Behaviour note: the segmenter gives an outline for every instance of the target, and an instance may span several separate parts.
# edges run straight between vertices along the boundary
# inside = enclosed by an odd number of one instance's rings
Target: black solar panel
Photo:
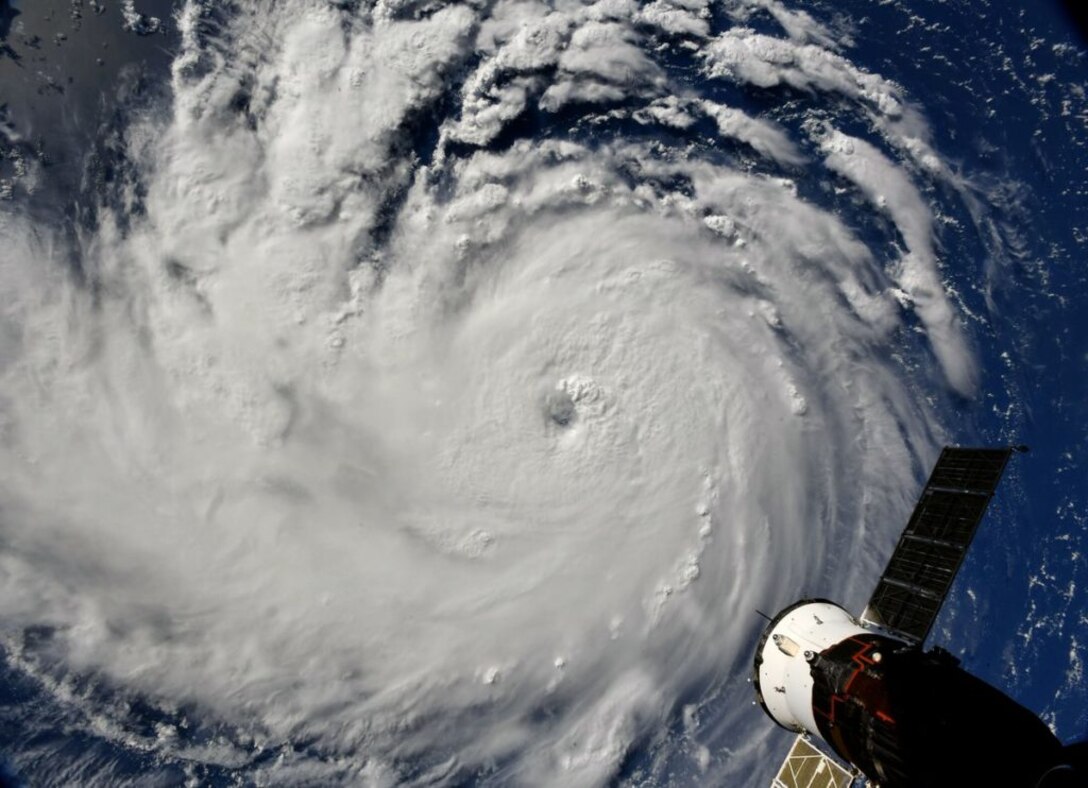
[[[862,617],[866,620],[897,632],[915,642],[923,641],[931,628],[999,481],[1013,449],[968,449],[945,447]]]

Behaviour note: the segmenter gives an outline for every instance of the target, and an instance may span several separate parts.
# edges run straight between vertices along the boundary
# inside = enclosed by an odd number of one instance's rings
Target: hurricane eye
[[[545,417],[549,422],[561,427],[568,427],[576,420],[577,413],[574,402],[569,393],[562,390],[550,392],[545,396],[543,404]]]

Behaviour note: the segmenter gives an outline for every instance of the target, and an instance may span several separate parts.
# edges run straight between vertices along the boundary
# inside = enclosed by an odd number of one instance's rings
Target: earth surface
[[[1088,45],[1058,4],[975,0],[468,2],[3,0],[0,16],[0,782],[16,785],[768,785],[790,739],[761,715],[747,679],[763,612],[815,594],[861,609],[941,445],[1030,445],[1011,465],[929,641],[1041,716],[1066,743],[1088,737],[1088,483]]]

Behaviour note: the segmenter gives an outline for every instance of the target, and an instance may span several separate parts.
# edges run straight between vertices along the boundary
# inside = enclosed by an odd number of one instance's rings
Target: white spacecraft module
[[[773,788],[846,788],[862,775],[879,788],[940,788],[969,785],[1015,788],[1062,788],[1088,785],[1088,741],[1065,747],[1037,716],[998,690],[965,672],[953,656],[939,647],[924,652],[923,645],[1012,453],[1026,448],[944,449],[863,615],[857,619],[833,601],[806,598],[782,610],[765,628],[755,651],[753,681],[760,704],[776,723],[800,735],[775,779]],[[820,740],[854,769],[852,774],[814,746]]]

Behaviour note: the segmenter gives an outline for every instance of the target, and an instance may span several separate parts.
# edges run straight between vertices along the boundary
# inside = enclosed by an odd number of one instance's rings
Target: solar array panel
[[[772,784],[772,788],[849,788],[853,782],[853,775],[803,737],[798,735]]]
[[[898,633],[912,642],[924,641],[950,588],[980,521],[1000,480],[1009,457],[1015,449],[971,449],[946,447],[938,460],[893,554],[863,614],[862,619]]]

